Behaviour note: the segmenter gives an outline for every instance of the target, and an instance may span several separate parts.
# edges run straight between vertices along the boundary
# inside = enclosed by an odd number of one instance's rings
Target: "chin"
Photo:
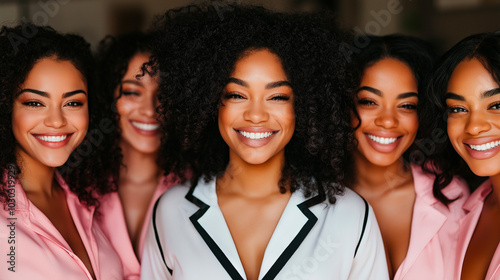
[[[500,170],[496,167],[490,166],[492,167],[482,165],[480,166],[472,166],[474,167],[469,166],[472,172],[476,175],[482,177],[489,177],[494,176],[500,174]]]

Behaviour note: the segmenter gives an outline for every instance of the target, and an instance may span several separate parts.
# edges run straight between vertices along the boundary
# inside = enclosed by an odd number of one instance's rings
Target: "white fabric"
[[[337,197],[337,202],[333,205],[323,201],[319,203],[317,198],[304,198],[300,191],[295,192],[290,199],[266,249],[258,279],[337,279],[374,279],[379,280],[388,279],[387,267],[383,244],[378,226],[371,208],[353,191],[346,189],[345,194]],[[165,257],[165,264],[159,248],[152,222],[149,227],[144,247],[141,279],[218,279],[246,279],[245,273],[233,241],[218,204],[214,180],[207,183],[201,180],[191,194],[189,187],[181,185],[172,188],[161,197],[153,214],[159,241]],[[361,235],[366,213],[368,211],[364,233],[355,257],[355,250]],[[222,265],[224,257],[230,265]],[[213,250],[220,250],[218,254],[214,254]],[[233,275],[229,274],[227,270],[233,270]],[[299,246],[293,251],[294,244]]]

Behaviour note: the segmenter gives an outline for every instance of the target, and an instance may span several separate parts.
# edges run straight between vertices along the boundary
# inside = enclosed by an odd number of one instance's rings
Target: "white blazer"
[[[347,188],[343,196],[338,196],[336,204],[332,205],[317,196],[306,199],[300,191],[293,193],[267,246],[260,270],[259,279],[317,279],[374,279],[378,280],[389,279],[383,244],[377,222],[370,206],[359,196]],[[214,180],[207,183],[201,179],[197,186],[191,190],[187,185],[179,185],[166,192],[157,202],[153,211],[152,218],[144,246],[141,279],[188,279],[192,280],[207,279],[247,279],[231,235],[218,204]]]

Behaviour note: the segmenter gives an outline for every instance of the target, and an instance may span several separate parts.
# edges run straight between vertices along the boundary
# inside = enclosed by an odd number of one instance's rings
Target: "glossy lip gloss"
[[[480,151],[480,150],[475,149],[471,148],[471,144],[473,146],[479,146],[484,144],[493,143],[494,143],[500,140],[500,139],[499,139],[491,137],[487,138],[483,138],[479,139],[469,140],[465,142],[464,143],[465,146],[467,151],[472,158],[480,160],[483,159],[487,159],[492,157],[496,155],[500,150],[500,145],[498,145],[489,149]]]
[[[366,137],[368,142],[372,147],[374,149],[379,152],[386,153],[388,153],[394,151],[397,147],[401,141],[402,137],[401,135],[391,134],[385,134],[381,135],[379,134],[365,133],[365,137]],[[397,138],[397,140],[392,143],[388,144],[385,144],[379,143],[370,138],[369,135],[377,137],[390,138]]]
[[[256,148],[264,146],[270,142],[275,136],[279,131],[267,129],[268,128],[239,128],[234,130],[237,134],[239,138],[245,145]],[[258,139],[253,139],[245,136],[241,133],[251,133],[258,134],[256,133],[265,134],[270,134],[269,136]]]
[[[133,121],[131,119],[130,123],[131,125],[136,131],[138,133],[145,136],[156,136],[159,132],[159,122],[151,122]],[[142,129],[135,125],[134,123],[142,125],[152,125],[157,126],[155,129],[149,130]]]
[[[69,141],[70,140],[73,133],[68,133],[70,134],[64,133],[49,133],[47,134],[32,134],[38,142],[47,147],[52,148],[60,148],[65,146]],[[65,139],[58,141],[53,137],[65,137]],[[51,140],[47,139],[47,138],[52,138]],[[46,138],[46,140],[42,139]]]

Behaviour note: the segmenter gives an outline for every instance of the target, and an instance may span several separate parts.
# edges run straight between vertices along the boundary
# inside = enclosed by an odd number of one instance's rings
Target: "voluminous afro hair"
[[[80,36],[68,34],[64,35],[47,26],[42,27],[28,23],[11,28],[3,26],[0,33],[0,141],[2,145],[0,152],[0,173],[4,174],[13,169],[18,172],[22,169],[17,164],[16,147],[17,143],[12,131],[12,112],[14,99],[26,77],[35,64],[42,58],[55,57],[60,60],[70,61],[81,73],[86,80],[88,88],[89,112],[89,132],[81,145],[73,152],[65,165],[59,168],[59,171],[65,178],[72,191],[77,194],[80,200],[88,205],[92,205],[96,203],[92,192],[104,192],[107,185],[105,177],[100,177],[100,172],[103,168],[104,161],[94,156],[98,142],[97,134],[103,127],[97,108],[102,104],[97,95],[93,92],[94,82],[94,65],[90,45]],[[6,183],[3,179],[0,183],[0,198],[5,199],[7,196]]]
[[[297,15],[273,13],[260,7],[232,6],[219,6],[215,8],[211,6],[192,6],[169,12],[159,18],[155,26],[155,41],[153,51],[153,59],[148,70],[160,75],[160,114],[165,121],[163,125],[166,134],[160,156],[162,166],[166,172],[172,172],[184,180],[190,175],[193,187],[201,177],[208,180],[223,173],[229,161],[229,151],[219,132],[217,118],[223,92],[237,60],[252,50],[266,49],[278,56],[293,88],[294,95],[295,127],[294,135],[285,149],[285,162],[280,183],[281,191],[288,188],[291,192],[301,188],[307,197],[315,193],[326,194],[330,201],[335,203],[335,195],[344,192],[343,178],[352,170],[351,146],[353,142],[353,129],[350,122],[352,103],[351,92],[355,85],[349,61],[342,50],[342,44],[348,43],[352,36],[339,30],[333,18],[327,15]]]
[[[150,35],[140,32],[133,32],[115,37],[108,36],[100,42],[96,56],[97,68],[98,90],[106,105],[102,109],[107,118],[115,129],[105,136],[100,153],[99,157],[109,158],[109,163],[106,167],[109,174],[108,177],[113,177],[114,188],[116,188],[119,177],[120,166],[123,158],[119,144],[121,137],[121,131],[119,127],[119,115],[117,111],[116,104],[117,99],[121,97],[121,82],[127,71],[130,61],[135,55],[140,53],[147,54],[151,53],[151,48],[150,43],[151,39]],[[118,87],[119,95],[116,99],[115,94]]]
[[[429,105],[425,107],[423,113],[427,118],[424,123],[427,134],[436,133],[447,134],[447,127],[448,109],[446,103],[445,94],[447,90],[448,83],[453,72],[459,63],[465,60],[475,59],[479,60],[490,73],[495,82],[500,86],[500,32],[472,35],[462,40],[445,53],[441,58],[435,70],[429,84]],[[439,173],[434,182],[434,193],[443,188],[450,183],[454,175],[459,175],[473,185],[477,184],[481,180],[474,176],[463,159],[457,154],[448,138],[442,140],[444,141],[434,141],[432,146],[434,151],[427,161],[435,165],[438,169]]]

